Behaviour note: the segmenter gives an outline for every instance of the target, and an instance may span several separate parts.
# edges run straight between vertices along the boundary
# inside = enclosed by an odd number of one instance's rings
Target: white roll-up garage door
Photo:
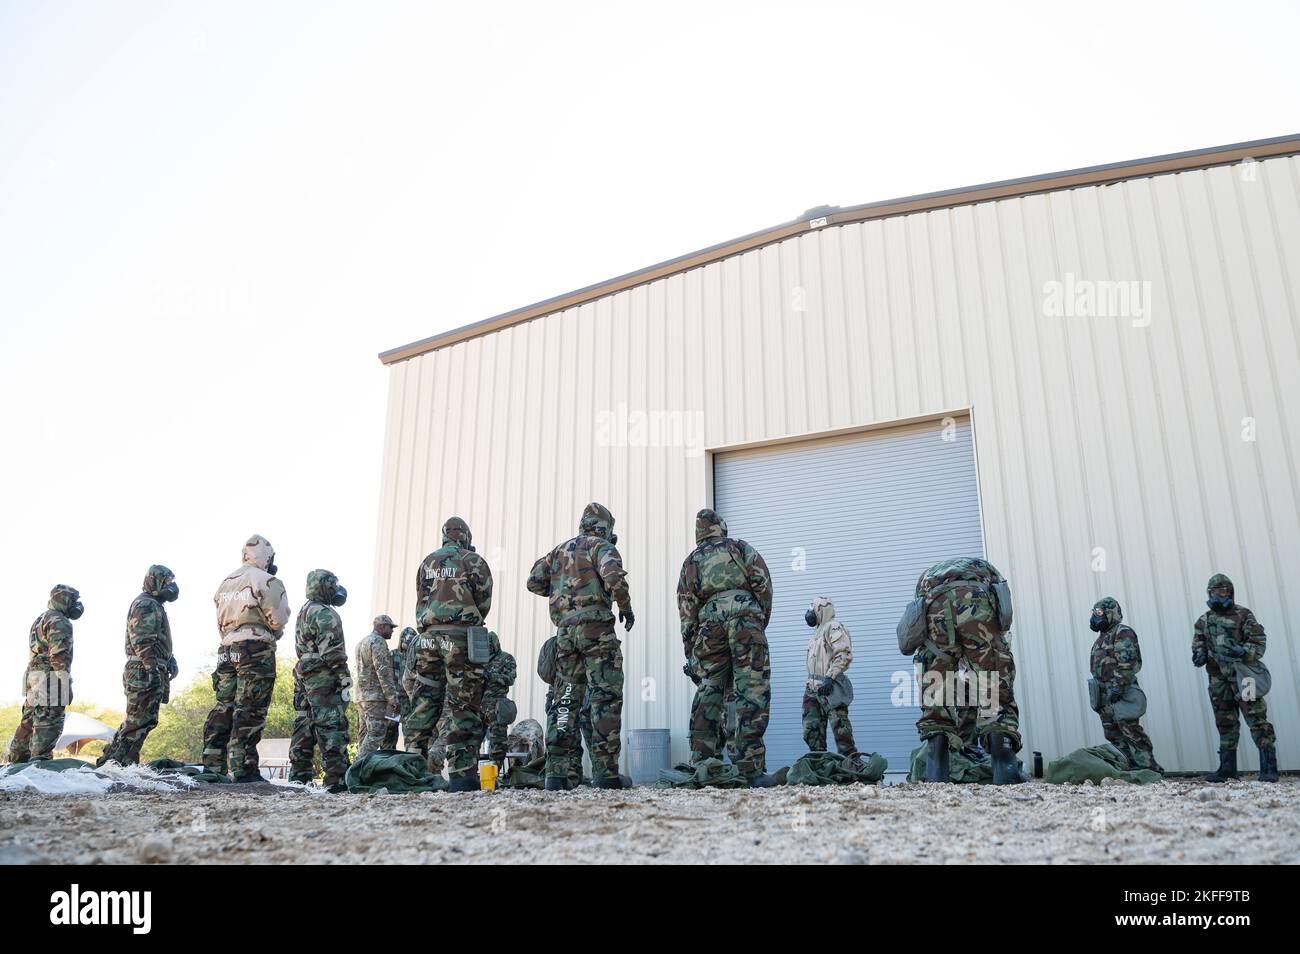
[[[791,763],[805,752],[801,710],[809,630],[802,617],[813,595],[828,595],[853,636],[854,659],[849,674],[857,694],[850,711],[858,749],[886,755],[891,772],[906,772],[908,754],[917,744],[914,705],[896,705],[897,672],[911,678],[911,660],[898,654],[895,626],[922,570],[941,558],[960,555],[984,556],[971,426],[968,418],[939,421],[793,444],[716,454],[714,458],[714,501],[732,536],[745,539],[762,553],[774,577],[775,600],[768,636],[771,649],[773,691],[770,723],[766,735],[769,771]]]

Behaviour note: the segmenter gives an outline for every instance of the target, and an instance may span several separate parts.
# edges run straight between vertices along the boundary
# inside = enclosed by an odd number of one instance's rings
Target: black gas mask
[[[341,585],[335,577],[326,591],[326,601],[330,606],[341,607],[346,603],[347,597],[347,593],[346,588]]]
[[[179,585],[173,580],[160,589],[158,599],[163,602],[172,602],[178,599],[179,595]]]
[[[1100,609],[1093,610],[1090,620],[1090,629],[1095,632],[1101,632],[1107,628],[1105,615],[1104,611]]]
[[[266,572],[272,576],[278,576],[278,568],[275,563],[275,554],[272,553],[266,568]]]
[[[817,615],[815,609],[810,608],[805,611],[804,617],[806,624],[810,627],[816,627],[818,624]]]
[[[84,614],[84,605],[78,600],[69,607],[65,614],[70,620],[77,620]]]

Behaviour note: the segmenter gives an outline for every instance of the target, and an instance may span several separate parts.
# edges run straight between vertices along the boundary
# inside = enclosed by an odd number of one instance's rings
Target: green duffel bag
[[[786,785],[812,785],[875,784],[882,778],[887,768],[887,759],[876,753],[854,753],[847,757],[835,752],[810,752],[796,760],[787,772]]]

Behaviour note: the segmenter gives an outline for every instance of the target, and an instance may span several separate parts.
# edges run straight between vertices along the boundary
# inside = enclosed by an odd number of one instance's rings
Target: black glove
[[[620,606],[619,615],[619,621],[624,623],[625,631],[630,631],[634,625],[635,619],[634,613],[630,607],[625,609]]]
[[[1245,655],[1245,649],[1235,644],[1227,644],[1219,652],[1220,655],[1231,659],[1242,659]]]
[[[1118,701],[1123,697],[1125,691],[1123,687],[1117,685],[1113,685],[1108,688],[1108,700],[1112,705]]]
[[[682,670],[685,675],[692,680],[693,683],[698,686],[701,681],[701,677],[697,675],[693,667],[688,663],[683,665]]]
[[[169,659],[168,668],[169,679],[175,679],[179,671],[178,664],[174,656]]]
[[[1207,654],[1202,650],[1195,650],[1192,655],[1192,660],[1194,667],[1199,668],[1204,667],[1207,662]]]
[[[834,684],[834,680],[829,675],[821,678],[820,684],[816,690],[816,694],[820,696],[827,696],[830,692]]]

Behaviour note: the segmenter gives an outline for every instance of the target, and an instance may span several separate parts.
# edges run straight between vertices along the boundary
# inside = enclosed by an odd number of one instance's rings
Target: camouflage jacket
[[[493,655],[485,666],[484,674],[489,691],[494,688],[500,691],[506,691],[515,683],[517,676],[517,666],[515,657],[500,647],[493,633]]]
[[[36,618],[29,630],[29,652],[28,671],[61,671],[66,672],[71,670],[73,653],[73,629],[71,620],[61,611],[49,609]]]
[[[404,697],[406,693],[404,686],[404,678],[406,670],[406,660],[404,652],[400,649],[392,649],[390,652],[394,679],[399,688],[401,688]]]
[[[308,600],[299,611],[295,626],[295,649],[298,659],[294,672],[302,687],[309,695],[337,691],[351,684],[341,618],[334,608],[321,601],[322,571],[313,571],[309,575],[306,593]]]
[[[559,545],[534,563],[526,583],[527,589],[534,594],[548,597],[551,621],[557,626],[613,619],[612,605],[616,603],[624,614],[631,610],[630,595],[621,556],[616,546],[606,538],[595,534],[582,534]]]
[[[149,668],[167,669],[173,655],[173,646],[169,620],[163,603],[147,593],[140,593],[131,604],[128,611],[125,640],[125,653],[129,660],[137,660]]]
[[[731,590],[743,590],[753,594],[766,626],[770,620],[773,596],[770,572],[761,555],[744,541],[728,537],[725,522],[715,512],[705,509],[697,514],[696,536],[697,546],[684,561],[679,575],[677,594],[681,633],[688,659],[695,639],[700,609],[718,594]]]
[[[468,527],[458,518],[451,518],[443,527],[443,545],[425,558],[418,570],[416,584],[417,600],[416,615],[417,627],[421,633],[434,626],[449,625],[481,625],[488,615],[492,600],[493,581],[490,568],[486,561],[473,550]]]
[[[1221,653],[1225,647],[1240,647],[1246,652],[1241,660],[1251,665],[1263,657],[1266,646],[1266,637],[1264,629],[1247,607],[1234,604],[1227,614],[1208,612],[1199,618],[1195,624],[1192,645],[1193,654],[1204,653],[1207,657],[1207,668],[1229,676],[1235,673],[1235,660]]]
[[[404,695],[399,688],[400,684],[393,665],[394,654],[389,648],[386,640],[377,633],[372,631],[358,643],[356,654],[356,699],[367,702],[385,702],[391,705],[400,705]]]
[[[1142,665],[1137,635],[1128,625],[1120,623],[1098,633],[1090,654],[1090,668],[1092,676],[1105,686],[1127,688],[1135,679]]]

